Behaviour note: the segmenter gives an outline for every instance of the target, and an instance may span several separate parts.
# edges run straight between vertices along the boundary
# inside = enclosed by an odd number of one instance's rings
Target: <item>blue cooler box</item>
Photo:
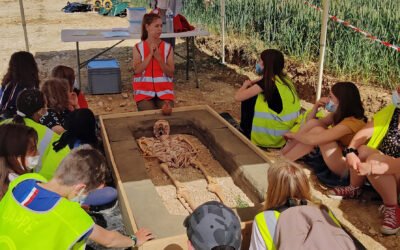
[[[96,59],[98,60],[93,60],[88,63],[87,68],[88,72],[88,76],[89,94],[104,94],[121,93],[121,76],[119,62],[115,59]]]

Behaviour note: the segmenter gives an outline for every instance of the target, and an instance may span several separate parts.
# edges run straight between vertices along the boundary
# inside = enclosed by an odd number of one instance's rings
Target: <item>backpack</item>
[[[330,216],[328,210],[317,206],[305,205],[288,208],[280,214],[277,224],[274,239],[277,249],[336,249],[357,249],[352,239],[338,224],[336,218]]]

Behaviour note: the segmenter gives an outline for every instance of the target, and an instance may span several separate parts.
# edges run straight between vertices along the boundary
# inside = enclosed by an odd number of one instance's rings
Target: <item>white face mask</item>
[[[35,155],[37,156],[28,156],[25,158],[26,166],[29,170],[31,170],[35,168],[39,165],[40,159],[40,155]]]
[[[398,108],[400,108],[400,98],[398,93],[397,90],[394,90],[392,93],[392,101],[393,105],[394,105]]]
[[[80,204],[83,204],[88,195],[87,194],[83,194],[85,190],[85,188],[81,189],[77,195],[78,196],[73,197],[75,198],[70,199],[70,201],[77,202]]]

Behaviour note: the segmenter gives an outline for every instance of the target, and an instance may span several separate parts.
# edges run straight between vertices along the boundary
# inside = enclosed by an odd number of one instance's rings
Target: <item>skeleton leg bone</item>
[[[169,170],[168,165],[165,163],[161,163],[160,165],[165,174],[170,178],[176,188],[176,192],[178,200],[180,201],[185,208],[186,209],[187,209],[191,214],[196,207],[196,206],[190,197],[189,191],[185,188],[183,184],[174,178],[172,174]]]
[[[216,180],[212,177],[210,175],[206,169],[202,164],[202,163],[197,160],[191,160],[191,163],[202,172],[203,175],[205,176],[208,183],[207,189],[211,192],[215,193],[219,199],[220,199],[223,204],[228,205],[227,200],[224,195],[220,184],[218,184]]]

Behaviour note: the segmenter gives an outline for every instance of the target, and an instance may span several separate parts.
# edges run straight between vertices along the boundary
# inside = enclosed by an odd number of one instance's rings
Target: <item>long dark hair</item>
[[[11,57],[9,62],[9,66],[7,72],[3,78],[1,85],[4,87],[9,84],[19,84],[23,88],[39,88],[39,73],[37,64],[32,54],[28,52],[24,51],[14,52]]]
[[[57,152],[67,146],[73,147],[76,140],[80,140],[81,144],[89,144],[96,149],[98,146],[98,139],[96,133],[96,122],[95,117],[93,113],[90,109],[83,108],[72,111],[68,116],[65,123],[65,127],[66,131],[64,132],[59,140],[53,143],[53,149]]]
[[[297,97],[297,93],[294,87],[290,81],[287,77],[283,72],[284,64],[284,58],[283,54],[279,51],[274,49],[266,49],[261,54],[261,59],[264,65],[263,74],[263,90],[264,100],[271,100],[276,88],[275,79],[277,75],[287,87],[291,90],[293,97],[293,103]]]
[[[38,136],[36,131],[32,128],[19,124],[11,124],[4,124],[0,126],[0,198],[3,196],[9,183],[8,176],[9,172],[14,172],[20,175],[29,172],[25,165],[25,158],[28,151],[32,148],[36,148],[37,144]],[[17,157],[21,157],[21,159],[23,166],[16,166]]]
[[[30,118],[32,119],[34,114],[40,110],[41,109],[45,107],[45,99],[43,94],[40,90],[36,89],[26,89],[21,92],[18,96],[16,102],[17,110],[25,115],[24,117],[17,113],[14,117],[13,120],[14,123],[22,124],[26,124],[25,123],[23,119],[25,117]]]
[[[364,114],[364,110],[359,91],[357,87],[354,83],[350,82],[338,82],[332,86],[331,90],[333,94],[338,100],[339,104],[333,116],[334,124],[338,124],[344,119],[348,117],[354,117],[358,119],[366,121],[367,119]]]
[[[161,18],[158,14],[152,13],[147,13],[149,14],[145,14],[142,21],[142,31],[141,40],[144,41],[148,38],[148,33],[146,29],[146,25],[149,25],[154,22],[153,21],[157,19],[161,19]]]

